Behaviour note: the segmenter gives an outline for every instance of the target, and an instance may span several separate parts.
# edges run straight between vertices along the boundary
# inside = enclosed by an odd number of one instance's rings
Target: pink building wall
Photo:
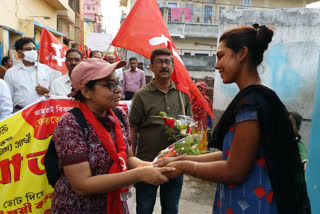
[[[95,32],[99,32],[101,29],[102,22],[101,13],[101,0],[83,0],[84,10],[84,18],[89,19],[94,22],[91,23],[94,24],[94,30]]]

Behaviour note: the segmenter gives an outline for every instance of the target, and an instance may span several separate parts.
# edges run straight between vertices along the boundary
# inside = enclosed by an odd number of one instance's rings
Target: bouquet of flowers
[[[178,141],[178,140],[196,132],[195,127],[196,127],[196,123],[195,122],[191,117],[183,115],[179,115],[178,119],[173,118],[168,116],[165,112],[160,112],[160,116],[153,116],[153,118],[159,118],[164,120],[165,132],[169,137],[168,138],[169,141]]]
[[[197,124],[191,117],[183,115],[179,115],[177,119],[170,117],[164,112],[160,112],[160,116],[153,116],[153,118],[159,118],[164,120],[165,132],[168,136],[168,140],[176,142],[160,152],[154,161],[160,158],[169,157],[175,156],[183,154],[192,155],[196,155],[204,153],[207,153],[206,141],[204,146],[202,140],[203,139],[204,131],[200,130],[197,130]]]

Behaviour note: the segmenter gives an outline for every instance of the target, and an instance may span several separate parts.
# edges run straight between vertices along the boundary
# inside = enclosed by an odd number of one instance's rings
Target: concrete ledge
[[[182,38],[190,37],[195,38],[217,38],[218,34],[218,25],[208,24],[198,23],[200,24],[192,23],[179,23],[181,22],[175,23],[172,22],[167,24],[168,30],[171,36],[172,35],[181,35]]]

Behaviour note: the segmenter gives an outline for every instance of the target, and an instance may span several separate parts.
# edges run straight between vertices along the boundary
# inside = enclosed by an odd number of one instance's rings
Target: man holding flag
[[[161,144],[151,143],[163,138],[167,144],[167,141],[160,132],[154,133],[153,132],[159,124],[153,124],[149,116],[159,115],[159,111],[163,110],[170,113],[169,115],[174,117],[177,113],[181,114],[181,100],[184,100],[184,105],[190,105],[191,94],[193,95],[197,103],[213,118],[212,110],[192,80],[180,57],[169,33],[156,0],[137,0],[111,44],[116,47],[124,48],[135,52],[149,59],[152,52],[156,47],[165,47],[169,49],[171,53],[171,57],[166,54],[159,54],[160,58],[151,59],[150,69],[155,73],[155,80],[153,81],[144,88],[139,90],[138,94],[134,97],[129,119],[132,126],[132,142],[136,144],[137,133],[139,133],[139,142],[137,156],[143,159],[152,161],[158,151],[167,146]],[[155,200],[154,194],[156,187],[151,187],[143,189],[144,184],[140,183],[137,186],[137,214],[152,213],[153,207]],[[163,199],[162,203],[162,213],[178,213],[178,201],[180,196],[179,187],[182,183],[182,180],[177,182],[178,187],[174,188],[170,188],[170,183],[167,184],[171,191],[161,191],[160,195]],[[164,109],[159,106],[164,106],[164,102],[171,102],[165,98],[169,95],[180,93],[182,99],[176,95],[172,95],[175,99],[175,103],[168,106]],[[139,105],[144,101],[149,103],[145,106],[153,110],[149,115],[144,115],[145,109],[143,108],[139,109]],[[156,102],[152,102],[148,101],[146,97],[140,95],[145,94]],[[191,112],[191,108],[184,106],[188,116]],[[152,153],[144,157],[148,152],[150,147],[157,147],[151,149]],[[149,191],[154,197],[147,197]],[[146,137],[148,134],[153,133],[152,137]],[[154,99],[156,92],[159,99]],[[147,130],[152,128],[151,132]],[[163,186],[164,190],[167,187]],[[157,108],[158,112],[154,110]]]
[[[162,119],[156,119],[151,117],[159,115],[159,112],[166,112],[168,116],[177,118],[180,115],[187,114],[185,115],[192,116],[191,104],[187,95],[177,90],[176,85],[170,78],[174,69],[172,51],[165,47],[158,47],[153,50],[151,54],[151,61],[150,68],[155,77],[150,83],[136,92],[132,102],[129,118],[133,151],[136,151],[137,136],[139,135],[139,142],[136,156],[142,160],[152,162],[159,152],[169,146],[172,142],[168,141],[168,136],[164,132]],[[162,208],[162,213],[177,214],[179,202],[183,181],[183,175],[175,179],[171,179],[168,183],[160,185],[160,197]],[[136,208],[137,214],[149,214],[153,212],[158,186],[141,182],[136,184],[136,196],[137,206]]]
[[[156,0],[137,0],[121,27],[118,33],[111,44],[116,47],[124,48],[135,52],[149,59],[153,49],[160,46],[169,48],[172,51],[174,64],[174,70],[171,76],[171,80],[176,83],[177,89],[185,93],[191,98],[191,94],[194,95],[195,101],[213,118],[212,110],[192,80],[188,72],[181,59],[169,33]]]
[[[59,77],[61,73],[43,64],[37,62],[38,55],[36,50],[35,43],[33,39],[25,37],[20,39],[15,42],[15,47],[18,55],[22,60],[22,61],[8,70],[7,71],[4,79],[8,84],[13,101],[14,111],[17,111],[34,102],[42,96],[49,96],[49,88],[51,83],[55,78]]]
[[[61,72],[62,74],[66,74],[68,71],[66,66],[65,65],[65,57],[66,53],[69,48],[57,38],[47,30],[44,28],[42,28],[40,42],[39,54],[41,63],[45,64],[54,69]]]

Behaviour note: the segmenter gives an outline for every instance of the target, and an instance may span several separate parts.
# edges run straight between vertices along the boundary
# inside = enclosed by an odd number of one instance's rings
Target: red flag
[[[114,54],[116,62],[120,61],[121,60],[117,54],[116,51],[116,47],[114,50]]]
[[[79,44],[79,51],[83,54],[84,54],[83,49],[81,44]]]
[[[42,28],[40,40],[39,54],[41,63],[45,64],[52,68],[53,69],[57,70],[64,74],[66,74],[68,71],[65,65],[65,57],[66,51],[70,48],[64,44],[52,34],[44,28]]]
[[[177,85],[177,89],[187,94],[191,99],[190,92],[194,95],[195,99],[209,114],[212,119],[213,115],[212,110],[207,102],[203,97],[192,80],[179,55],[167,28],[156,0],[137,0],[121,27],[118,33],[111,44],[117,47],[121,47],[135,52],[149,59],[152,51],[155,47],[164,46],[172,50],[174,61],[174,71],[171,78]]]
[[[86,47],[86,57],[89,58],[90,58],[91,49],[87,47],[89,46],[86,46]]]

